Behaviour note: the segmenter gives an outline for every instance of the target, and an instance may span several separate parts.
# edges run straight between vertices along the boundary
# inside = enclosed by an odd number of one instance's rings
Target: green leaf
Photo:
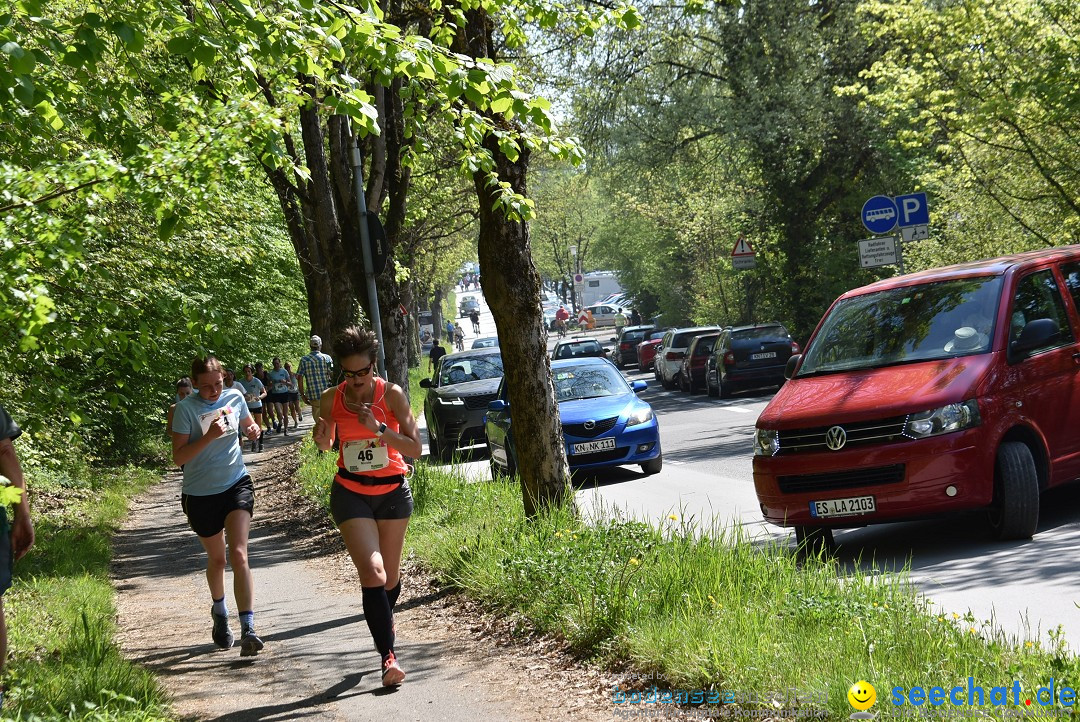
[[[162,240],[167,240],[172,236],[176,229],[178,223],[180,219],[178,215],[174,213],[170,213],[164,217],[159,224],[158,231],[159,238]]]
[[[490,110],[494,113],[504,113],[512,107],[514,103],[514,99],[508,95],[501,95],[490,103]]]

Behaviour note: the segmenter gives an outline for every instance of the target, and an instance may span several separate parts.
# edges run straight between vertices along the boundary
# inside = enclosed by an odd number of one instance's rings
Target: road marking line
[[[723,406],[722,409],[733,412],[738,413],[752,413],[751,409],[740,408],[742,407],[727,406]]]

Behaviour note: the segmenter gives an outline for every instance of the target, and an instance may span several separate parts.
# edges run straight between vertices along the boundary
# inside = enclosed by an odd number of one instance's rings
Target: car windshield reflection
[[[801,364],[798,377],[987,353],[992,346],[993,326],[1002,280],[1000,276],[951,280],[903,287],[855,296],[838,302],[826,318],[807,351]]]
[[[565,366],[552,370],[556,399],[560,402],[619,395],[629,393],[629,387],[620,373],[609,365],[591,365],[587,366]]]

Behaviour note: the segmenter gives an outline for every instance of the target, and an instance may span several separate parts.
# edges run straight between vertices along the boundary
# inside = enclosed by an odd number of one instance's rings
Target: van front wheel
[[[1038,477],[1034,459],[1028,446],[1021,442],[1005,442],[999,447],[995,468],[994,499],[988,515],[994,537],[999,540],[1019,540],[1031,538],[1037,529],[1040,503]]]

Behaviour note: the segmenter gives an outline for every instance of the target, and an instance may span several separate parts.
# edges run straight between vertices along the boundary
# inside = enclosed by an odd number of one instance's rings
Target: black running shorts
[[[253,483],[250,475],[246,475],[224,492],[205,496],[182,494],[181,500],[183,509],[188,518],[189,524],[194,532],[201,537],[213,537],[225,528],[225,520],[229,513],[238,510],[243,510],[253,515],[254,497]]]
[[[289,400],[289,392],[283,392],[281,393],[271,393],[265,398],[268,403],[288,404]]]
[[[409,488],[403,477],[399,476],[401,483],[395,490],[382,494],[375,495],[361,494],[350,490],[338,483],[332,483],[330,498],[330,508],[335,524],[340,526],[344,522],[354,518],[383,519],[405,519],[411,516],[413,509],[413,499]],[[395,477],[388,477],[384,483],[392,483]]]

